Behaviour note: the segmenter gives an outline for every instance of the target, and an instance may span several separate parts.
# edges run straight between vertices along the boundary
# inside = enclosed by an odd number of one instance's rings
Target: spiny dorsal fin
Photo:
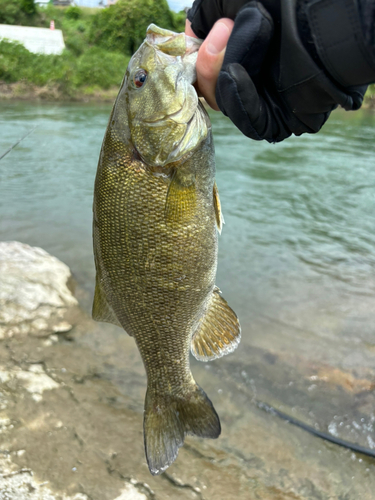
[[[179,177],[177,170],[173,176],[173,177],[167,193],[167,196],[165,208],[165,215],[167,222],[187,223],[189,221],[193,218],[196,212],[196,189],[195,182],[183,183]]]
[[[219,234],[221,234],[223,224],[225,223],[221,208],[221,204],[219,196],[217,185],[215,180],[213,188],[213,195],[214,207],[215,211],[216,223]]]
[[[209,361],[221,357],[234,351],[240,342],[241,334],[241,328],[236,314],[228,305],[224,298],[220,295],[220,291],[216,286],[213,291],[205,314],[202,318],[192,339],[191,350],[193,355],[200,361]]]
[[[122,327],[110,305],[109,305],[101,286],[97,277],[96,283],[94,299],[93,303],[92,316],[94,320],[104,322],[111,323],[117,326]]]

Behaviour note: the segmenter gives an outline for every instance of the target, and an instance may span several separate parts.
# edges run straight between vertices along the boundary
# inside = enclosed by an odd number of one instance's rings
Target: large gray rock
[[[72,326],[72,321],[77,311],[77,301],[68,286],[71,276],[69,268],[63,263],[42,249],[17,242],[0,242],[0,339],[20,335],[44,336],[54,333],[68,331]]]

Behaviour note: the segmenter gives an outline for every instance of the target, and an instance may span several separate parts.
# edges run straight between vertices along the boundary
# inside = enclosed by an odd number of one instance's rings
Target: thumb
[[[197,86],[199,91],[213,109],[220,110],[216,104],[215,91],[216,85],[219,73],[223,63],[226,46],[234,24],[232,20],[224,18],[217,21],[200,47],[196,66],[197,72]]]

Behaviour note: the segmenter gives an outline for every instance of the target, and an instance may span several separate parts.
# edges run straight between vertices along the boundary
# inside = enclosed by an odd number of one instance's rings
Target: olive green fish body
[[[217,236],[213,195],[214,169],[210,136],[183,166],[175,166],[172,173],[155,171],[122,147],[118,148],[111,137],[106,137],[103,147],[102,161],[99,167],[96,182],[94,212],[94,233],[98,278],[103,292],[120,324],[137,342],[147,371],[149,384],[179,385],[183,382],[190,382],[191,378],[188,360],[192,333],[195,329],[205,303],[212,292],[215,284],[217,256]],[[193,191],[191,207],[185,205],[182,220],[169,221],[166,212],[166,201],[171,182],[179,183],[177,168],[183,169],[192,178],[190,187]],[[115,160],[112,153],[107,154],[107,149],[119,153]],[[109,135],[115,135],[113,129]]]
[[[136,88],[129,89],[130,67],[114,107],[103,143],[95,185],[93,234],[97,279],[93,310],[94,319],[118,324],[134,337],[146,368],[148,385],[146,397],[144,426],[146,454],[151,474],[163,472],[175,459],[187,433],[214,438],[220,434],[219,419],[209,399],[194,381],[189,364],[189,350],[199,359],[209,360],[231,351],[238,345],[240,329],[237,318],[215,287],[217,260],[217,229],[221,224],[221,209],[215,182],[214,152],[209,119],[201,104],[197,103],[193,111],[187,110],[187,122],[180,116],[185,110],[188,97],[181,95],[180,105],[176,111],[159,115],[144,132],[141,121],[131,114],[132,93],[141,95]],[[167,48],[172,53],[177,42],[170,34]],[[141,60],[141,69],[148,68],[147,78],[151,78],[150,64]],[[159,146],[155,130],[158,126],[161,137]],[[174,135],[171,147],[167,148],[168,138]],[[151,106],[151,113],[155,119],[155,108]],[[188,128],[192,122],[198,130]],[[139,73],[139,60],[134,71]],[[171,118],[178,122],[170,124]]]

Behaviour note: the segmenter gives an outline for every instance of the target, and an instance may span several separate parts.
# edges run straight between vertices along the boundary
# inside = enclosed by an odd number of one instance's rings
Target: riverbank
[[[42,9],[37,7],[32,14],[22,13],[21,7],[17,6],[20,0],[9,0],[18,14],[13,16],[8,15],[0,9],[0,23],[5,24],[48,28],[53,20],[56,28],[62,31],[66,49],[59,55],[32,53],[21,44],[4,39],[0,41],[0,100],[14,100],[81,101],[113,101],[117,93],[131,56],[143,41],[148,26],[151,22],[177,32],[183,31],[185,23],[185,12],[176,13],[171,11],[166,0],[150,4],[149,0],[122,0],[107,9],[92,9],[76,7],[58,8],[52,5]]]
[[[42,86],[35,85],[25,80],[12,83],[8,83],[0,80],[0,101],[15,101],[19,100],[23,101],[70,102],[114,102],[118,93],[119,87],[114,85],[106,89],[97,85],[80,87],[69,93],[58,84],[54,83],[48,83]],[[375,85],[372,85],[366,94],[362,109],[368,109],[375,110]]]
[[[0,101],[36,101],[59,102],[113,102],[117,95],[119,89],[118,86],[112,86],[106,90],[98,86],[89,86],[76,89],[73,94],[68,94],[56,84],[51,83],[41,86],[34,85],[26,81],[22,81],[11,83],[0,81]]]
[[[294,352],[291,359],[272,350],[253,347],[246,352],[247,367],[234,360],[207,365],[193,362],[193,372],[213,399],[222,423],[222,434],[217,441],[188,437],[175,463],[160,476],[152,477],[148,471],[143,448],[143,401],[146,384],[144,369],[134,340],[112,324],[94,323],[81,308],[79,301],[86,294],[74,281],[68,266],[43,250],[16,242],[0,244],[1,292],[0,301],[4,304],[0,340],[0,379],[2,386],[0,397],[0,432],[2,436],[0,459],[0,491],[11,500],[186,500],[246,500],[253,497],[262,500],[305,500],[339,498],[350,500],[370,498],[374,486],[374,461],[339,447],[328,444],[264,411],[255,399],[264,396],[278,406],[279,397],[285,398],[283,410],[301,419],[301,406],[289,406],[284,383],[297,384],[300,400],[312,390],[311,380],[320,385],[321,397],[334,404],[346,392],[349,404],[358,393],[362,405],[372,403],[368,395],[373,389],[370,371],[354,378],[349,370],[340,370],[317,363],[308,364]],[[73,310],[68,327],[61,325],[60,313],[65,315]],[[269,392],[277,379],[279,386],[273,395]],[[354,409],[348,406],[348,422]]]

